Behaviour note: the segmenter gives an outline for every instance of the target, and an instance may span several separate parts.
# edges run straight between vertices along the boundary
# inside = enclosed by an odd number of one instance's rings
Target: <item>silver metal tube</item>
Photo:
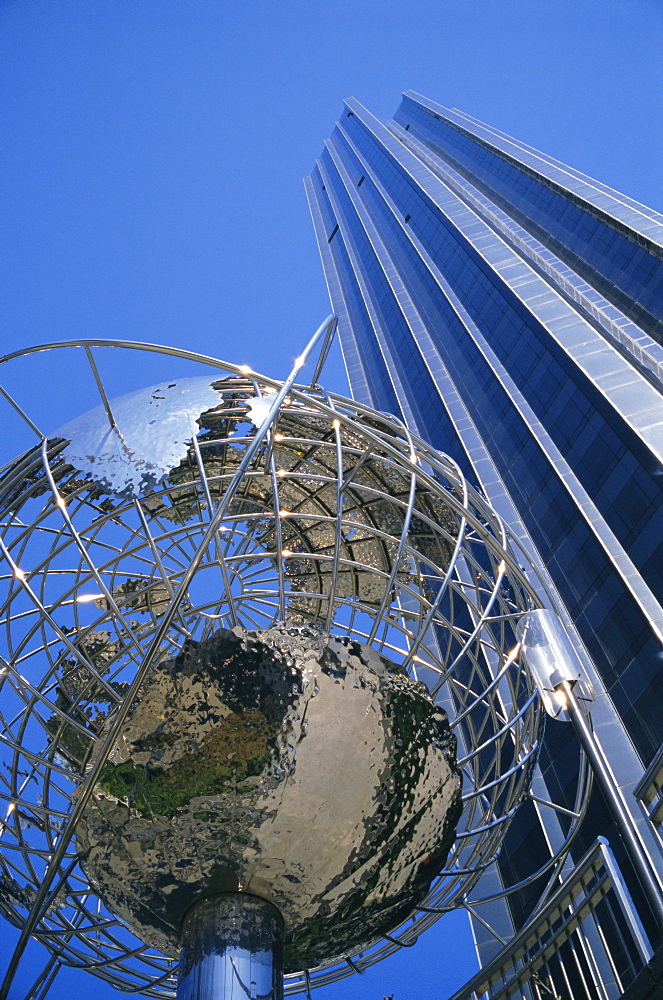
[[[183,923],[177,1000],[283,1000],[282,944],[283,922],[279,912],[268,902],[247,893],[236,892],[220,894],[203,899],[188,910]]]
[[[659,929],[663,931],[663,897],[655,872],[641,843],[634,823],[619,793],[601,748],[575,695],[572,684],[565,680],[556,689],[564,692],[566,703],[565,707],[572,722],[591,765],[595,777],[605,797],[637,875]]]

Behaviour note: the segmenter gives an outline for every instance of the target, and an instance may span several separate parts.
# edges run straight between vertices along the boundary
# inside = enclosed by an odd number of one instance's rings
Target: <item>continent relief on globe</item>
[[[77,831],[78,849],[85,874],[110,910],[126,921],[141,939],[175,958],[183,915],[195,901],[218,892],[245,891],[274,903],[285,919],[285,971],[298,971],[360,950],[399,924],[425,896],[453,844],[461,807],[461,777],[455,762],[455,740],[443,711],[431,700],[424,687],[372,649],[347,638],[330,637],[313,627],[286,623],[261,632],[220,629],[203,641],[187,641],[178,656],[157,665],[143,686],[90,799]]]

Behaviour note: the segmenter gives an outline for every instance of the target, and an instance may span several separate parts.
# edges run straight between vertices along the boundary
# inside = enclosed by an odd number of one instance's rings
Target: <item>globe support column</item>
[[[247,893],[234,892],[204,898],[189,909],[183,921],[182,942],[177,1000],[283,1000],[282,940],[283,922],[279,912],[268,902]]]

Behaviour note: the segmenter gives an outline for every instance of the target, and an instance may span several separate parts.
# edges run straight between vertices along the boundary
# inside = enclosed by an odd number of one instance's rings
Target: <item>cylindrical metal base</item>
[[[222,893],[204,899],[189,908],[183,923],[177,1000],[283,1000],[282,944],[283,922],[279,912],[269,903],[248,893]]]

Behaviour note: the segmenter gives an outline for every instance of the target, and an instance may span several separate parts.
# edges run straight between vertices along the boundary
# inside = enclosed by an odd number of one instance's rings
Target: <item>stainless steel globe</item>
[[[203,641],[188,640],[177,657],[160,662],[148,678],[98,781],[76,833],[83,869],[110,909],[126,920],[142,940],[177,958],[185,913],[197,901],[219,893],[246,892],[273,904],[284,920],[284,967],[288,971],[310,968],[365,948],[411,913],[446,860],[460,812],[460,775],[455,766],[455,742],[445,716],[420,685],[369,646],[288,622],[260,632],[219,629]]]
[[[471,898],[472,888],[496,856],[517,807],[527,793],[538,746],[540,711],[535,688],[518,660],[514,626],[535,600],[500,521],[451,460],[417,439],[396,419],[317,388],[279,382],[185,352],[116,343],[102,346],[165,353],[207,365],[205,375],[171,380],[109,400],[90,344],[64,345],[85,354],[102,403],[49,434],[3,470],[0,480],[0,551],[5,565],[0,602],[6,645],[2,662],[2,740],[6,769],[0,907],[27,935],[35,930],[56,957],[146,995],[173,996],[179,927],[187,906],[214,893],[245,892],[277,907],[285,920],[286,993],[309,988],[366,966],[416,936],[443,912]],[[18,400],[14,408],[40,434]]]

